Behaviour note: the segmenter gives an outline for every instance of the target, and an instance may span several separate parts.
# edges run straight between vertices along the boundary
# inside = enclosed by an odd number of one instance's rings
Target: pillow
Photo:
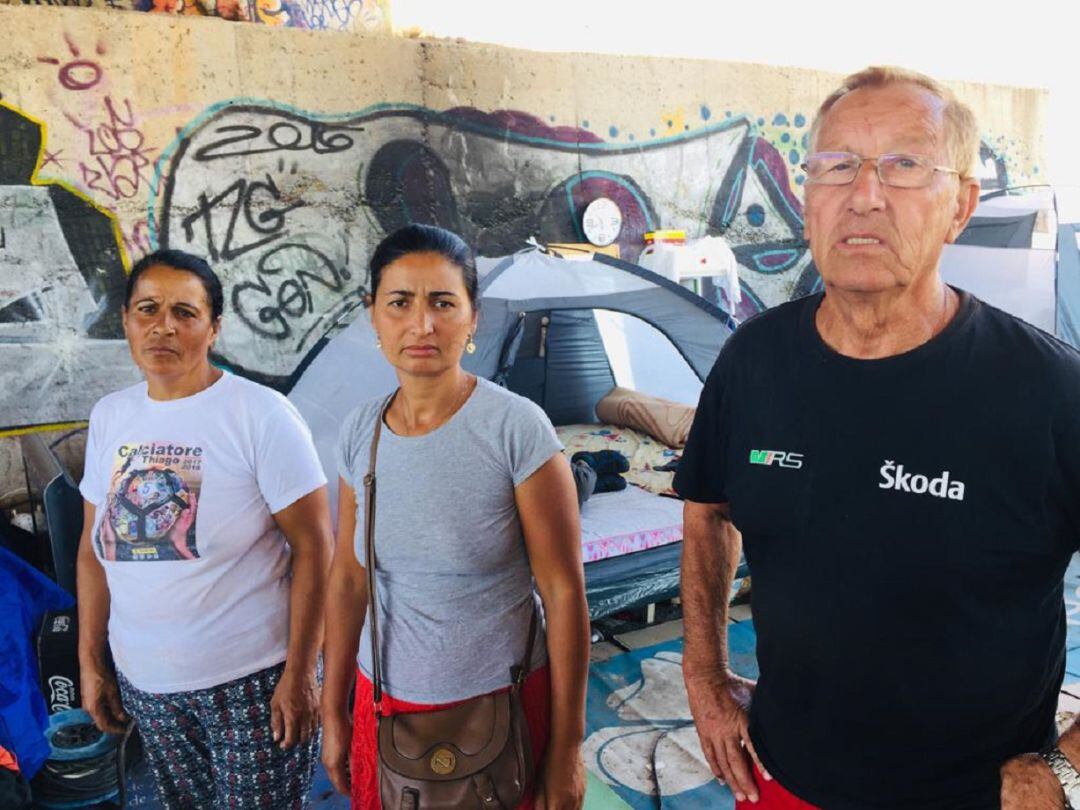
[[[615,387],[596,404],[597,415],[602,422],[633,429],[642,432],[671,447],[684,447],[695,415],[694,407],[639,393],[629,389]]]

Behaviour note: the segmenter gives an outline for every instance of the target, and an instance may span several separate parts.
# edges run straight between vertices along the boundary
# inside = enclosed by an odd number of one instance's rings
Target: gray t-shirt
[[[483,694],[510,685],[510,668],[523,659],[531,611],[537,603],[513,490],[563,448],[547,416],[532,402],[481,378],[474,391],[453,417],[431,433],[414,437],[397,436],[384,425],[377,454],[375,549],[383,688],[395,698],[418,703],[445,703]],[[367,471],[371,440],[383,398],[359,405],[343,423],[339,443],[339,472],[356,492],[357,505],[356,558],[364,562],[363,478]],[[372,677],[369,624],[365,622],[357,660],[362,671]],[[546,642],[541,620],[532,661],[533,669],[546,661]]]

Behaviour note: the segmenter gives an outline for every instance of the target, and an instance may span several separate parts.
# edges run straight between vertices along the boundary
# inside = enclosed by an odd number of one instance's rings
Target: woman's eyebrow
[[[447,296],[454,297],[458,297],[456,292],[450,291],[433,291],[428,294],[430,298],[431,297]]]

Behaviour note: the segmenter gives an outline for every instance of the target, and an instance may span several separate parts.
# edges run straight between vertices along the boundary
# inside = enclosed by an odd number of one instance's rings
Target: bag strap
[[[369,635],[371,640],[372,654],[373,698],[376,716],[381,718],[381,664],[379,654],[375,566],[374,534],[376,494],[376,465],[377,451],[385,416],[397,392],[389,395],[380,408],[374,431],[370,449],[368,471],[363,480],[365,509],[365,564],[368,588],[368,610],[371,624]]]
[[[368,471],[363,480],[365,511],[365,564],[368,587],[368,613],[371,623],[369,635],[372,649],[373,700],[376,717],[382,717],[381,704],[382,695],[381,674],[381,663],[379,653],[375,566],[376,566],[374,533],[376,508],[376,463],[378,446],[386,414],[396,395],[396,391],[387,397],[380,409],[374,431],[370,449]],[[537,633],[538,619],[533,596],[530,591],[531,617],[524,657],[519,665],[511,667],[512,691],[519,691],[528,674]]]

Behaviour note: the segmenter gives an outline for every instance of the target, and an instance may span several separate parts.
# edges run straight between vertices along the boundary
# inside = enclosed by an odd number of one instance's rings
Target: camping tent
[[[1060,312],[1061,290],[1056,283],[1058,271],[1054,248],[1054,232],[1046,225],[1056,220],[1054,195],[1050,189],[1040,187],[1015,191],[1025,193],[1007,194],[996,191],[981,200],[971,221],[955,244],[945,246],[939,269],[944,280],[1050,333],[1065,337],[1060,330]]]
[[[702,383],[734,325],[725,312],[679,285],[632,264],[598,254],[583,260],[562,259],[532,248],[498,260],[480,259],[480,313],[475,354],[464,356],[463,365],[471,372],[499,382],[540,404],[556,425],[596,421],[595,405],[615,384],[695,405]],[[334,448],[338,427],[350,410],[362,401],[390,393],[397,383],[392,369],[379,350],[367,311],[362,311],[349,325],[324,337],[304,361],[301,374],[288,396],[311,426],[320,457],[331,480],[336,478]]]
[[[1055,334],[1063,340],[1080,349],[1080,243],[1080,223],[1061,224],[1058,229],[1058,262],[1056,284],[1057,308],[1056,329]]]
[[[615,385],[695,405],[704,380],[734,325],[724,311],[666,278],[631,264],[601,255],[571,261],[531,249],[501,259],[480,261],[480,317],[476,336],[477,352],[464,358],[464,367],[538,403],[556,425],[596,423],[595,404]],[[377,347],[369,315],[363,310],[351,324],[323,339],[313,350],[289,396],[310,425],[319,454],[331,481],[337,478],[334,447],[341,422],[357,403],[389,393],[397,383],[391,368]],[[679,542],[589,562],[586,566],[586,584],[593,618],[636,604],[668,598],[678,593]],[[681,538],[681,510],[665,498],[640,492],[637,497],[655,498],[674,510]],[[582,520],[587,522],[591,511],[587,503]]]

